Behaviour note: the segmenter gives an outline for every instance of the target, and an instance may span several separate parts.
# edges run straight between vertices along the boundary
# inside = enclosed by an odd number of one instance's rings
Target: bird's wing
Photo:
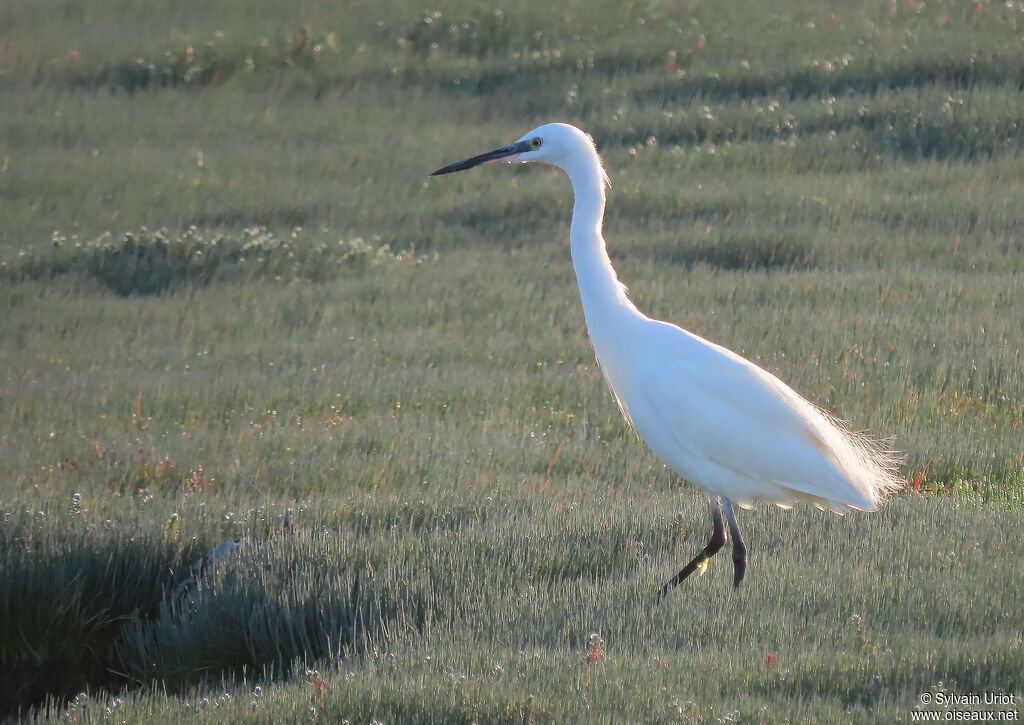
[[[745,479],[747,487],[765,498],[783,503],[797,499],[818,500],[840,510],[846,505],[873,510],[875,497],[847,469],[861,463],[856,440],[772,374],[729,350],[667,323],[655,323],[652,352],[637,369],[631,387],[629,411],[638,431],[656,453],[680,473],[690,478],[697,471],[709,476],[709,463],[723,470],[721,477]],[[714,491],[715,482],[694,480]]]

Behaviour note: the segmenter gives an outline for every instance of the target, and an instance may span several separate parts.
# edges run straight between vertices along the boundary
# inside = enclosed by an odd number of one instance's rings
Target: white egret
[[[728,539],[722,519],[723,510],[733,542],[734,586],[743,580],[748,558],[732,505],[749,508],[756,499],[786,507],[801,500],[841,514],[848,509],[872,511],[903,482],[895,475],[896,455],[869,438],[850,432],[844,425],[807,401],[775,376],[732,351],[674,325],[647,317],[632,304],[610,261],[602,233],[607,175],[591,138],[573,125],[554,123],[538,127],[510,145],[436,170],[431,176],[461,171],[492,162],[546,162],[563,170],[570,178],[575,198],[570,230],[570,248],[586,322],[599,365],[622,413],[654,453],[676,473],[707,491],[714,530],[705,548],[660,590],[658,599],[696,570],[702,570]]]

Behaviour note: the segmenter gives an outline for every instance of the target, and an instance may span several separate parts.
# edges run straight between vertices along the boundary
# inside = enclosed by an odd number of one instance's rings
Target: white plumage
[[[570,246],[588,330],[603,374],[623,413],[654,453],[678,474],[709,492],[714,531],[707,547],[662,590],[662,594],[704,564],[727,540],[718,506],[723,506],[734,541],[735,584],[743,578],[747,556],[730,502],[746,508],[759,499],[785,507],[802,500],[841,514],[848,509],[872,511],[903,483],[894,473],[897,457],[868,438],[849,432],[842,424],[801,397],[774,375],[727,349],[669,323],[651,319],[639,311],[629,299],[610,262],[602,234],[607,176],[592,140],[582,130],[566,124],[546,124],[510,145],[438,170],[435,175],[459,171],[495,161],[543,161],[563,169],[571,180],[575,198],[570,234]]]

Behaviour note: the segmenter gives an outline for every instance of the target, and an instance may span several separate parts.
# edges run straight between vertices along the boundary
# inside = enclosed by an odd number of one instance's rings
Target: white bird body
[[[632,350],[643,360],[635,364],[602,364],[611,389],[628,419],[653,452],[673,470],[707,490],[747,509],[758,499],[785,506],[801,499],[842,513],[847,507],[873,511],[879,499],[870,476],[859,475],[872,469],[844,466],[836,451],[835,424],[771,374],[725,348],[669,324],[643,318],[647,330],[630,338]],[[601,344],[594,342],[599,362],[614,357],[614,353],[603,355]]]
[[[902,483],[893,473],[895,457],[864,436],[855,435],[767,371],[726,348],[669,323],[646,317],[629,299],[610,262],[602,232],[607,178],[592,140],[581,130],[565,124],[548,124],[531,131],[514,144],[434,172],[448,173],[495,161],[546,161],[564,170],[571,179],[575,197],[569,244],[587,326],[600,368],[622,412],[646,444],[670,469],[709,492],[716,531],[704,552],[662,590],[662,594],[708,560],[726,540],[717,504],[722,502],[733,536],[737,586],[745,568],[745,552],[729,501],[746,508],[759,499],[785,507],[800,500],[841,513],[848,509],[872,511]]]

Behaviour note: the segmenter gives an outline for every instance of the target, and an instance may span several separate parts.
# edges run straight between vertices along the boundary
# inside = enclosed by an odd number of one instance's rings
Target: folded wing
[[[801,397],[778,378],[731,351],[667,323],[652,321],[651,351],[624,382],[627,389],[615,393],[642,438],[674,470],[707,490],[726,496],[744,507],[757,498],[783,505],[802,500],[843,513],[849,507],[873,512],[884,497],[903,483],[893,474],[896,457],[871,440],[848,431],[845,426]]]

